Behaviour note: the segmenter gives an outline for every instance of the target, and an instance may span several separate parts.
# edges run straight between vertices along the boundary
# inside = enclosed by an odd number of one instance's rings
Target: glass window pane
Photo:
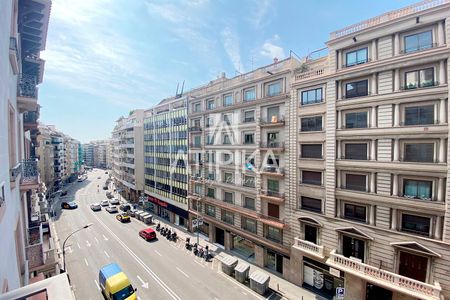
[[[420,80],[420,87],[424,87],[433,86],[434,84],[434,70],[433,68],[429,68],[429,69],[420,70],[419,72]]]
[[[406,144],[405,147],[405,152],[404,159],[405,161],[414,162],[433,162],[434,160],[434,144],[432,143],[419,143],[417,144]]]
[[[405,44],[405,53],[413,52],[418,50],[418,39],[417,35],[409,35],[411,36],[407,36],[404,38]]]
[[[361,191],[366,191],[367,189],[366,184],[367,180],[367,176],[366,175],[346,174],[346,189]]]
[[[322,158],[322,145],[320,144],[304,144],[302,145],[301,146],[301,157],[304,158]]]
[[[365,160],[367,160],[367,144],[345,144],[345,159]]]
[[[322,183],[322,174],[321,172],[309,171],[302,171],[302,183],[305,184],[321,185]]]
[[[321,212],[322,210],[322,203],[321,199],[317,199],[308,197],[303,197],[302,195],[301,200],[301,207],[302,209],[311,211],[316,212]]]
[[[405,84],[405,88],[410,89],[419,87],[418,86],[419,80],[417,71],[412,71],[414,72],[407,72],[405,76],[405,80],[406,80]]]
[[[362,49],[361,49],[357,51],[357,62],[358,64],[367,62],[368,59],[367,56],[368,49],[366,48]]]
[[[418,35],[418,39],[419,49],[417,50],[423,50],[427,49],[432,48],[432,42],[433,44],[432,37],[432,33],[431,31],[427,31],[419,34]]]
[[[354,52],[350,52],[346,54],[346,62],[347,64],[345,65],[350,66],[355,65],[357,62],[357,55],[356,51],[352,51]]]

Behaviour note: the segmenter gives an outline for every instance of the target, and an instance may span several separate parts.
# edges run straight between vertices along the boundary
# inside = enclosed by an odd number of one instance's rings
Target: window
[[[367,143],[363,143],[365,144],[345,144],[345,159],[363,160],[367,160]]]
[[[417,106],[405,107],[405,125],[419,125],[434,124],[434,105],[427,105],[425,106]]]
[[[367,176],[365,175],[350,174],[346,174],[346,184],[345,188],[350,190],[363,191],[367,191],[366,185],[367,183]]]
[[[224,197],[223,201],[229,203],[233,203],[234,201],[234,194],[231,192],[224,192]]]
[[[307,197],[302,196],[301,199],[301,204],[300,202],[301,207],[300,208],[304,210],[321,213],[322,211],[322,203],[321,199],[318,199]]]
[[[196,119],[192,121],[192,126],[195,127],[200,127],[201,126],[200,123],[200,119]]]
[[[318,230],[318,228],[317,227],[306,224],[304,224],[304,240],[317,244]]]
[[[246,187],[249,187],[254,188],[255,186],[255,177],[251,176],[248,176],[244,175],[244,181],[243,185]]]
[[[213,172],[208,172],[207,177],[208,180],[215,180],[215,173]]]
[[[215,207],[207,204],[205,207],[206,209],[206,214],[210,216],[215,217],[216,214]]]
[[[233,104],[233,99],[232,94],[227,94],[229,95],[224,95],[223,98],[223,106],[229,106]]]
[[[281,94],[281,82],[274,82],[276,83],[271,83],[267,85],[267,89],[266,93],[267,93],[266,95],[270,97],[275,96]]]
[[[242,229],[243,229],[250,232],[255,233],[257,232],[257,224],[256,220],[243,217],[242,218]]]
[[[223,182],[226,183],[232,183],[234,182],[233,177],[233,173],[229,172],[224,172]]]
[[[345,203],[344,206],[344,218],[361,222],[366,222],[366,208],[365,206],[361,206],[350,204]]]
[[[231,212],[223,210],[221,210],[222,220],[223,221],[230,224],[234,224],[234,214]]]
[[[317,131],[321,131],[322,129],[322,116],[317,116],[315,117],[302,118],[301,121],[301,130],[302,132]]]
[[[417,70],[405,73],[405,89],[411,89],[427,87],[433,86],[435,85],[434,78],[434,69],[432,68],[426,68],[428,69]]]
[[[256,89],[254,88],[250,88],[245,90],[244,91],[244,102],[251,101],[256,99]]]
[[[254,133],[245,133],[244,136],[244,144],[254,144]]]
[[[248,209],[255,210],[255,199],[250,197],[244,196],[243,203],[243,207]]]
[[[317,103],[321,103],[323,100],[322,92],[322,88],[319,88],[315,89],[304,91],[301,94],[301,104],[304,105],[312,104]]]
[[[201,145],[201,136],[195,136],[194,139],[194,143],[195,147],[200,147]]]
[[[346,85],[346,92],[345,96],[346,98],[350,98],[366,96],[368,95],[368,80],[362,80],[360,81],[348,83]]]
[[[318,185],[322,185],[322,172],[312,171],[302,171],[302,183],[305,184]]]
[[[195,193],[198,194],[202,194],[202,186],[197,184],[196,184],[194,188],[195,188]]]
[[[430,232],[430,227],[431,219],[427,217],[406,214],[402,214],[402,226],[401,230],[405,232],[415,233],[416,234],[428,236]]]
[[[409,53],[417,51],[420,51],[432,48],[433,47],[432,30],[428,31],[406,36],[405,35],[404,40],[405,47],[404,51],[405,53]]]
[[[403,182],[403,196],[408,198],[412,198],[426,200],[431,200],[432,198],[432,181],[423,181],[419,180],[405,179]]]
[[[224,114],[223,116],[223,120],[227,125],[231,125],[232,123],[232,115],[228,114]]]
[[[227,164],[229,164],[233,162],[232,159],[232,157],[230,153],[223,153],[223,162]]]
[[[278,132],[269,132],[271,133],[267,133],[267,138],[269,146],[273,144],[274,146],[275,147],[278,142]]]
[[[416,144],[408,143],[410,144],[405,144],[405,152],[404,161],[409,162],[433,162],[434,160],[434,144],[432,143],[414,143]]]
[[[207,197],[215,199],[216,198],[215,195],[215,189],[213,188],[207,188]]]
[[[367,111],[363,111],[365,112],[354,112],[346,113],[345,116],[345,128],[366,128],[368,127],[367,118]]]
[[[231,144],[230,138],[228,134],[224,134],[223,137],[223,144]]]
[[[194,103],[193,106],[193,111],[196,112],[200,112],[201,110],[201,103]]]
[[[251,154],[245,154],[245,159],[244,163],[247,165],[248,164],[252,166],[253,168],[255,165],[255,158],[251,156],[253,155]]]
[[[267,182],[267,187],[268,191],[275,192],[279,192],[279,181],[270,179],[268,179]]]
[[[250,123],[255,121],[255,111],[253,110],[249,111],[245,111],[244,113],[244,117],[243,122],[246,123]]]
[[[276,228],[271,226],[266,226],[266,238],[273,241],[280,243],[282,242],[282,234],[281,229]]]
[[[279,110],[280,110],[278,106],[274,107],[271,107],[267,108],[267,121],[271,123],[275,123],[279,121]]]
[[[214,99],[210,99],[208,100],[207,101],[207,110],[211,110],[215,108],[215,103]]]
[[[214,143],[214,135],[210,134],[212,135],[208,135],[206,136],[207,140],[207,145],[213,145]]]
[[[364,263],[365,249],[365,241],[352,237],[343,235],[342,246],[342,255],[348,258],[353,257],[362,260]]]
[[[302,144],[301,147],[301,158],[316,158],[321,159],[322,157],[322,145],[320,144]]]
[[[368,48],[366,47],[367,48],[360,49],[346,53],[346,67],[348,67],[360,64],[366,63],[368,60]]]
[[[267,203],[267,213],[269,217],[278,218],[280,217],[280,212],[279,205],[278,205],[271,203]]]

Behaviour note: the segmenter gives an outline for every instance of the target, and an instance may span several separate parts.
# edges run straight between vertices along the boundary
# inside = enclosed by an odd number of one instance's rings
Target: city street
[[[177,243],[168,241],[164,238],[148,243],[138,236],[138,231],[146,227],[143,223],[132,218],[132,222],[123,224],[115,219],[115,214],[110,214],[105,210],[94,212],[90,209],[89,204],[106,199],[105,192],[102,188],[108,176],[103,170],[96,170],[89,172],[87,181],[73,183],[67,196],[55,203],[57,214],[54,223],[61,248],[64,240],[70,233],[88,224],[93,223],[88,229],[83,229],[72,236],[66,243],[66,267],[77,299],[103,299],[98,284],[98,272],[101,267],[112,262],[118,263],[137,290],[139,299],[249,299],[265,299],[231,278],[223,274],[219,269],[220,264],[215,260],[211,262],[205,262],[184,249],[184,244],[181,240]],[[73,199],[78,203],[78,209],[61,211],[59,202]]]

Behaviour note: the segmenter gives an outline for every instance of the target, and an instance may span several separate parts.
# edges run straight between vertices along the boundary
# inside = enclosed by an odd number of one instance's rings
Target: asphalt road
[[[115,214],[110,214],[105,210],[94,212],[89,208],[89,204],[106,199],[105,192],[102,188],[108,176],[104,170],[95,170],[90,172],[87,180],[81,183],[75,182],[69,189],[69,194],[55,203],[57,214],[54,223],[61,248],[64,240],[70,233],[88,224],[93,223],[88,229],[84,229],[74,234],[66,243],[66,267],[77,299],[103,299],[98,284],[98,272],[101,267],[114,261],[119,264],[134,286],[138,289],[137,294],[139,299],[169,299],[173,300],[188,299],[211,299],[215,300],[230,299],[265,299],[220,271],[220,265],[218,261],[206,262],[185,249],[182,241],[176,243],[168,241],[163,237],[153,242],[147,242],[138,236],[138,231],[149,226],[133,218],[129,224],[123,224],[115,219]],[[74,210],[61,210],[59,203],[64,200],[76,200],[78,208]]]

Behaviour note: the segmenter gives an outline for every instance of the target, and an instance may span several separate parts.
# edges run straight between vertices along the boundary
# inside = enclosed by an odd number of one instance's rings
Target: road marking
[[[109,258],[110,258],[110,255],[105,251],[104,250],[105,255]]]
[[[188,278],[189,278],[189,275],[188,275],[179,268],[177,267],[175,268],[181,273]]]
[[[97,281],[97,280],[94,279],[94,281],[96,285],[98,290],[101,291],[101,289]]]
[[[162,256],[162,254],[156,250],[154,250],[155,252],[156,253],[160,256]]]
[[[149,284],[143,280],[141,278],[138,274],[137,277],[139,280],[139,282],[140,280],[142,284],[141,286],[147,289],[148,289]]]
[[[267,300],[269,300],[275,293],[276,292],[272,292],[266,299]]]
[[[65,249],[66,252],[69,253],[69,254],[73,252],[71,246],[67,246]]]
[[[92,216],[106,229],[104,230],[108,231],[116,240],[141,266],[170,296],[173,299],[177,300],[181,300],[181,298],[172,290],[168,287],[166,283],[159,278],[135,253],[115,234],[114,233],[110,228],[95,215]]]
[[[221,272],[218,272],[218,274],[219,274],[234,284],[238,286],[246,291],[250,292],[252,295],[259,299],[266,299],[264,298],[252,290],[248,290],[248,288],[240,284],[236,281],[234,280],[229,276]]]
[[[103,234],[103,239],[106,241],[108,241],[108,238],[104,235]]]
[[[202,267],[205,268],[205,266],[198,261],[194,260],[196,261],[193,261]]]
[[[81,248],[81,247],[79,243],[77,241],[77,245],[80,250]]]
[[[89,266],[88,262],[86,258],[84,258],[84,259],[86,266]]]
[[[240,292],[244,295],[247,295],[247,293],[245,292]]]
[[[91,245],[89,241],[87,239],[86,241],[86,245],[89,247],[91,247]]]
[[[94,238],[98,245],[99,242],[97,238],[95,236]]]

